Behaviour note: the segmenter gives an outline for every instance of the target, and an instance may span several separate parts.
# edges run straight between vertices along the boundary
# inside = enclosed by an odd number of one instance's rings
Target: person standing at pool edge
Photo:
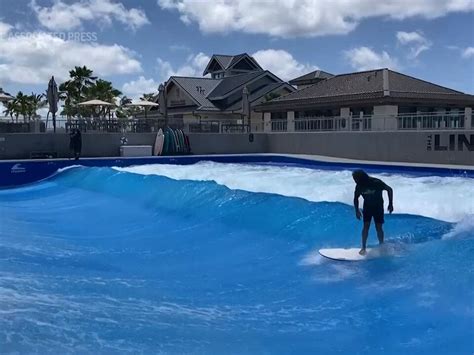
[[[392,188],[379,179],[371,177],[362,170],[355,170],[352,174],[354,180],[356,184],[354,195],[354,206],[357,219],[361,220],[361,212],[359,208],[359,197],[362,196],[364,200],[363,211],[363,221],[364,223],[362,233],[362,247],[359,253],[360,254],[365,256],[368,234],[372,218],[374,219],[378,240],[381,245],[384,241],[384,233],[383,229],[384,217],[384,203],[382,194],[384,190],[387,191],[389,199],[388,210],[389,214],[393,212],[393,192]]]
[[[82,148],[82,138],[81,131],[78,129],[73,129],[71,133],[70,134],[70,150],[73,152],[75,161],[76,160],[78,160],[81,154]]]

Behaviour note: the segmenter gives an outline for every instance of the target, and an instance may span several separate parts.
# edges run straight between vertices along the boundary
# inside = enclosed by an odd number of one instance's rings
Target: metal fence
[[[197,123],[184,123],[183,120],[169,119],[167,123],[165,119],[151,118],[117,119],[67,119],[61,118],[56,120],[56,132],[61,133],[68,133],[75,129],[79,129],[82,133],[139,133],[156,132],[161,128],[170,127],[174,129],[181,129],[187,133],[246,133],[250,132],[250,125],[246,124],[239,124],[226,121],[204,121]],[[6,119],[0,118],[0,133],[52,133],[54,129],[52,120],[36,120],[28,122],[16,122]]]
[[[294,125],[291,130],[297,132],[352,131],[442,130],[464,129],[466,121],[464,113],[454,113],[401,114],[396,116],[389,116],[367,115],[348,118],[339,116],[333,117],[308,117],[298,118],[293,121]],[[227,121],[212,120],[195,123],[184,123],[182,119],[176,119],[170,118],[167,123],[162,117],[123,119],[106,119],[88,118],[68,119],[61,117],[56,120],[56,132],[70,133],[72,129],[78,129],[83,132],[94,133],[138,133],[155,132],[168,126],[175,129],[181,129],[186,132],[197,133],[248,133],[251,129],[249,125]],[[17,122],[5,117],[0,117],[0,133],[31,133],[53,132],[53,125],[52,120],[36,120],[28,122],[21,121]],[[271,127],[271,132],[289,132],[289,123],[287,119],[275,119],[270,121]],[[474,113],[469,122],[474,129]],[[253,132],[261,131],[265,128],[261,126],[259,131],[253,126]]]

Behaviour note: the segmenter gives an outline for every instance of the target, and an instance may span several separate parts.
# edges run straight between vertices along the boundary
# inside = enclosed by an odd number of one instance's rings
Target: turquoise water
[[[2,353],[234,353],[409,354],[468,354],[473,352],[474,312],[474,228],[471,223],[472,200],[453,201],[456,194],[472,187],[472,179],[458,179],[456,186],[432,185],[426,180],[407,177],[385,176],[395,189],[395,207],[400,212],[386,217],[386,236],[396,256],[358,263],[325,261],[317,253],[318,248],[358,246],[360,225],[346,199],[354,191],[349,172],[314,172],[289,168],[244,166],[239,170],[224,164],[205,165],[205,174],[215,171],[217,181],[227,175],[229,181],[220,184],[192,174],[203,174],[203,166],[174,168],[174,172],[183,176],[172,179],[157,170],[147,174],[109,168],[77,168],[64,171],[50,180],[26,187],[0,191],[0,348]],[[278,177],[293,175],[296,180],[284,180],[290,195],[304,195],[304,191],[296,191],[294,185],[303,176],[315,184],[320,193],[305,198],[237,189],[233,184],[258,186],[260,179],[275,180],[274,189],[278,190]],[[428,205],[415,200],[407,202],[404,188],[411,185],[412,194],[443,194],[453,205],[445,206],[434,197]],[[412,208],[417,201],[419,213],[405,213],[402,207]],[[318,186],[313,174],[318,174],[325,187]],[[372,233],[368,243],[375,243]]]

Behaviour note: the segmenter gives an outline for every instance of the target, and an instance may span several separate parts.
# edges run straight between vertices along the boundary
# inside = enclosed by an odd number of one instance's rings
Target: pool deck
[[[214,157],[259,157],[272,157],[277,156],[284,157],[307,160],[316,162],[335,163],[366,165],[415,167],[443,169],[450,169],[474,171],[474,160],[472,165],[443,164],[425,163],[394,162],[340,158],[336,157],[319,155],[295,154],[256,153],[250,153],[248,154],[222,154],[200,155],[157,156],[129,157],[114,156],[108,157],[85,157],[81,158],[77,161],[69,158],[41,159],[2,160],[0,160],[0,163],[15,163],[38,162],[47,162],[61,161],[74,162],[79,165],[81,161],[117,160],[129,160],[129,161],[145,159],[182,159],[187,157],[191,157],[198,160],[201,158],[204,160]]]
[[[449,169],[474,170],[474,161],[472,166],[466,165],[442,164],[417,163],[397,162],[376,161],[362,160],[332,157],[328,156],[316,155],[285,154],[278,154],[278,155],[290,157],[315,161],[319,161],[337,163],[361,164],[366,165],[375,165],[398,166],[417,167],[434,168]],[[260,155],[266,155],[265,153]]]

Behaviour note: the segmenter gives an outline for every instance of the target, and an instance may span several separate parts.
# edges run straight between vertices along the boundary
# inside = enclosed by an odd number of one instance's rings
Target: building
[[[276,97],[293,92],[295,88],[268,71],[262,69],[255,59],[244,53],[235,56],[219,55],[213,55],[204,71],[203,76],[210,75],[210,77],[188,77],[174,76],[170,77],[165,86],[165,94],[167,106],[167,116],[171,122],[181,122],[192,131],[209,130],[213,131],[250,130],[263,130],[263,118],[262,114],[253,110],[256,105],[270,100]],[[250,109],[250,119],[244,114],[243,105],[248,97]],[[250,127],[246,126],[250,120]]]
[[[389,130],[412,129],[469,129],[474,127],[472,115],[474,104],[474,96],[425,81],[387,69],[372,70],[332,76],[315,72],[306,75],[289,82],[304,88],[259,105],[254,109],[265,114],[265,131],[314,131],[337,130]]]

